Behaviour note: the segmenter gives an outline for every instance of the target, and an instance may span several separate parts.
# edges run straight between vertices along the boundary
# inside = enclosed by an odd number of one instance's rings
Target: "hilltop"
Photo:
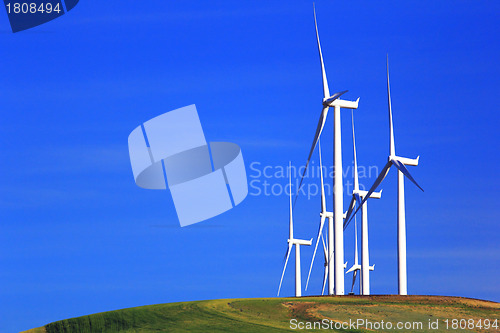
[[[496,329],[485,329],[486,319],[493,325],[495,319],[500,320],[500,303],[459,297],[379,295],[375,296],[334,296],[291,298],[229,299],[173,303],[145,306],[101,313],[54,322],[43,327],[30,330],[24,333],[103,332],[264,332],[280,332],[294,330],[316,323],[316,327],[333,331],[343,323],[355,322],[363,319],[365,323],[354,330],[352,326],[337,330],[342,332],[395,331],[396,324],[416,325],[409,331],[428,332],[446,331],[446,318],[451,329],[453,319],[464,319],[473,321],[465,322],[468,328],[460,332],[491,332]],[[429,328],[429,323],[435,324],[437,320],[439,330]],[[392,329],[387,328],[390,322]],[[372,325],[385,325],[377,327]]]

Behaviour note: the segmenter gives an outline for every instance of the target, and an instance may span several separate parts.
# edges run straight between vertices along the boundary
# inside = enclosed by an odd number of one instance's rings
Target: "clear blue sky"
[[[322,92],[311,1],[194,1],[110,2],[82,1],[70,13],[37,28],[16,34],[10,32],[6,13],[0,15],[1,63],[1,113],[0,276],[0,332],[20,331],[65,318],[121,308],[167,302],[236,297],[271,297],[276,295],[287,238],[288,200],[286,196],[249,196],[241,205],[222,215],[192,227],[180,228],[169,191],[140,190],[134,183],[128,157],[127,136],[139,124],[169,110],[196,103],[208,141],[233,141],[241,146],[250,181],[257,173],[249,167],[254,161],[269,167],[304,164],[320,112]],[[331,91],[348,90],[347,99],[361,98],[359,110],[355,110],[359,164],[383,167],[389,149],[385,81],[385,55],[389,52],[397,153],[409,157],[421,156],[420,165],[410,170],[427,192],[422,193],[407,181],[408,273],[409,293],[465,296],[500,301],[499,194],[499,114],[497,97],[500,86],[499,3],[491,1],[381,1],[375,2],[319,0],[315,5]],[[377,266],[372,274],[372,293],[396,293],[396,173],[392,170],[384,186],[383,200],[369,202],[371,261]],[[299,199],[296,211],[296,235],[307,239],[315,236],[319,217],[319,197]],[[344,168],[351,165],[350,111],[343,111],[342,118]],[[332,165],[332,124],[329,116],[323,141],[325,163]],[[319,294],[322,275],[321,260],[317,260],[308,294]],[[346,231],[345,258],[352,264],[353,228]],[[282,294],[293,295],[293,271],[287,270]],[[302,256],[304,279],[313,249],[304,248]],[[284,184],[286,179],[271,178],[272,183]],[[375,178],[361,180],[368,186]]]

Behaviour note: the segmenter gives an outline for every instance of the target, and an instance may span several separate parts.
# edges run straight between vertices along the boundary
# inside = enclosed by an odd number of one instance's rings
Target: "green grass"
[[[263,299],[237,299],[188,302],[163,304],[139,307],[101,313],[59,321],[27,332],[32,333],[58,333],[69,332],[73,333],[150,332],[279,332],[290,331],[290,319],[296,319],[300,322],[315,322],[325,319],[343,322],[351,320],[366,319],[373,322],[380,321],[400,322],[415,321],[422,322],[424,330],[418,332],[437,332],[427,328],[429,320],[440,319],[440,328],[444,328],[443,319],[500,319],[500,303],[453,297],[425,296],[344,296],[340,297],[267,298]],[[358,330],[342,330],[346,332],[368,332],[362,328]],[[477,332],[483,330],[461,330],[461,332]]]

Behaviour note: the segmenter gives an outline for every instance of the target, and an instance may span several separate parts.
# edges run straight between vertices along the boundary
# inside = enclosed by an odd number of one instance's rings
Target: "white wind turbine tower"
[[[423,190],[414,179],[409,172],[405,165],[418,166],[419,157],[412,159],[400,157],[395,154],[395,147],[393,126],[389,77],[389,72],[388,55],[387,57],[387,80],[388,102],[389,117],[390,137],[390,152],[387,163],[384,167],[372,186],[368,193],[356,210],[354,215],[364,203],[378,187],[387,175],[393,164],[398,170],[398,293],[401,295],[407,295],[407,275],[406,252],[406,228],[405,217],[404,194],[404,178],[405,176],[419,188]]]
[[[301,297],[301,279],[300,256],[300,245],[308,245],[308,246],[312,244],[312,239],[308,241],[307,240],[295,239],[293,235],[293,216],[291,186],[291,165],[290,163],[289,172],[289,186],[290,190],[289,199],[289,235],[287,252],[284,266],[279,286],[278,293],[278,297],[279,295],[283,279],[287,264],[293,245],[295,245],[295,297]]]
[[[300,188],[312,154],[323,129],[329,108],[334,106],[334,161],[333,200],[334,205],[333,214],[333,219],[329,219],[328,238],[328,257],[335,259],[328,262],[328,294],[344,295],[344,256],[343,233],[343,195],[342,172],[341,135],[340,108],[345,108],[356,109],[358,106],[359,98],[355,102],[338,99],[346,91],[330,95],[325,69],[320,43],[315,10],[314,15],[317,41],[322,73],[323,89],[324,97],[322,102],[323,107],[305,169],[304,169],[299,187]]]
[[[352,112],[352,137],[353,141],[354,177],[354,188],[352,193],[352,197],[346,217],[344,227],[345,230],[349,222],[355,203],[361,206],[362,216],[361,238],[362,242],[361,250],[362,254],[362,263],[360,267],[361,272],[360,285],[360,294],[365,295],[370,295],[369,272],[374,270],[374,266],[369,265],[368,229],[368,223],[367,204],[364,200],[368,193],[367,191],[361,190],[359,188],[359,181],[357,163],[356,143],[354,125],[354,113]],[[369,197],[379,199],[381,198],[381,192],[372,192]],[[356,235],[355,264],[357,263],[357,237]],[[357,225],[355,225],[355,233],[357,233]],[[352,271],[355,267],[353,266],[348,272]],[[356,270],[354,274],[353,285],[356,274]],[[360,205],[363,200],[363,206]]]

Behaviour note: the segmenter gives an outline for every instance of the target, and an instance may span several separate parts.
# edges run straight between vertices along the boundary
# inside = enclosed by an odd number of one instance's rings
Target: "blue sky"
[[[134,183],[128,156],[127,136],[136,126],[158,115],[189,104],[196,104],[207,140],[236,142],[242,149],[249,180],[256,179],[258,168],[305,164],[321,107],[322,89],[311,2],[162,1],[113,3],[82,1],[70,13],[41,26],[12,35],[6,14],[0,16],[0,37],[2,41],[0,148],[2,152],[0,213],[0,332],[20,331],[65,318],[128,307],[167,302],[236,297],[271,297],[276,295],[288,233],[288,197],[249,195],[241,205],[218,217],[190,227],[180,228],[169,191],[140,190]],[[498,244],[499,191],[498,106],[496,99],[500,86],[499,3],[470,1],[387,1],[371,2],[318,0],[316,6],[330,91],[349,90],[345,99],[362,98],[355,113],[359,164],[383,167],[388,151],[387,103],[385,85],[385,55],[389,53],[397,154],[409,157],[421,156],[420,165],[410,170],[426,193],[406,182],[409,293],[465,296],[499,301],[500,251]],[[383,198],[369,203],[371,262],[377,266],[371,276],[372,294],[397,293],[396,238],[396,173],[392,170],[383,186]],[[299,198],[295,213],[296,236],[314,238],[319,220],[319,197]],[[342,112],[343,167],[352,166],[350,110]],[[332,120],[329,116],[322,139],[325,164],[332,164]],[[319,294],[323,267],[317,260],[308,294]],[[345,259],[353,263],[353,228],[345,232]],[[287,270],[282,295],[293,295],[293,271]],[[313,251],[302,248],[303,280]],[[285,184],[288,179],[272,177],[270,183]],[[360,180],[369,187],[376,177]],[[318,184],[316,177],[305,184]]]

